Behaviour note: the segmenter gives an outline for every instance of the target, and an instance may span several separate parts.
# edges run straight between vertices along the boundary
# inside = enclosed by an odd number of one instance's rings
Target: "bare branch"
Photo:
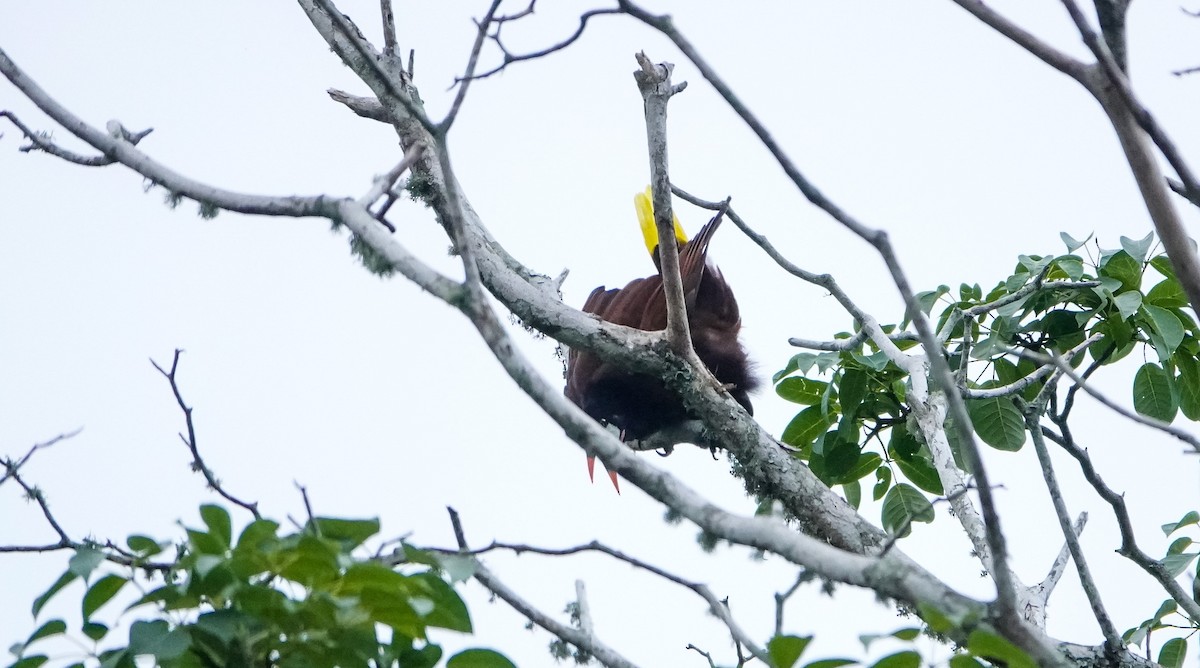
[[[362,117],[390,124],[392,119],[377,98],[356,96],[337,89],[328,89],[327,93],[333,100],[345,105],[352,111]]]
[[[961,390],[966,398],[972,399],[991,398],[1014,395],[1041,380],[1053,372],[1058,371],[1059,367],[1052,363],[1045,363],[1028,375],[1008,384],[990,388],[962,388]],[[1064,353],[1064,358],[1069,359],[1085,351],[1089,346],[1103,338],[1102,333],[1096,333],[1087,338],[1082,342]],[[1022,351],[1014,350],[1014,354],[1020,355]]]
[[[306,216],[327,216],[328,204],[323,197],[272,197],[245,194],[216,188],[184,176],[155,161],[137,149],[132,141],[121,133],[116,136],[88,125],[56,101],[31,79],[0,48],[0,72],[44,112],[70,132],[98,150],[172,192],[227,210],[264,215],[301,217]]]
[[[1025,414],[1026,428],[1030,432],[1046,485],[1068,549],[1075,564],[1081,585],[1087,597],[1094,616],[1106,641],[1107,650],[1115,657],[1124,646],[1120,636],[1105,608],[1070,519],[1038,421],[1038,416],[1045,406],[1035,404],[1026,408]]]
[[[488,29],[502,0],[493,0],[483,19],[477,23],[478,28],[475,41],[470,53],[466,70],[450,108],[446,116],[438,125],[436,134],[444,134],[451,128],[464,100],[474,75],[480,53],[488,33]]]
[[[381,197],[390,190],[403,173],[410,169],[413,164],[423,153],[425,149],[425,145],[417,143],[410,146],[399,163],[385,174],[376,178],[371,189],[358,200],[358,204],[364,208],[368,208]]]
[[[168,380],[177,403],[184,414],[187,430],[187,435],[179,434],[180,438],[189,449],[193,457],[192,468],[203,475],[209,487],[219,495],[232,503],[245,509],[253,515],[256,520],[261,518],[256,502],[249,503],[241,500],[226,491],[210,468],[206,465],[201,456],[197,444],[194,424],[192,414],[192,408],[187,405],[182,396],[176,378],[178,363],[183,350],[177,348],[174,352],[173,362],[169,371],[163,369],[158,363],[151,359],[152,365]]]
[[[24,466],[37,451],[48,448],[62,441],[70,439],[82,432],[83,428],[80,427],[72,431],[60,434],[46,441],[34,444],[20,460],[0,459],[0,463],[4,464],[5,468],[5,473],[3,477],[0,477],[0,485],[2,485]]]
[[[673,65],[669,63],[652,64],[643,52],[635,55],[640,68],[633,73],[644,103],[654,215],[659,239],[658,248],[663,286],[667,307],[667,337],[676,353],[693,362],[699,362],[691,344],[679,262],[679,246],[671,241],[675,238],[668,166],[666,118],[668,101],[675,93],[671,80]]]
[[[812,577],[810,573],[804,569],[800,569],[796,579],[792,585],[784,592],[777,592],[774,596],[776,604],[775,623],[775,627],[774,636],[783,636],[784,607],[786,603],[798,590],[801,585]]]
[[[636,668],[634,664],[597,639],[591,634],[561,623],[537,609],[505,585],[476,559],[473,577],[482,585],[531,621],[564,641],[579,647],[593,656],[604,665],[610,668]],[[469,548],[458,512],[448,506],[447,510],[450,516],[457,543],[463,552],[469,554]]]
[[[86,156],[61,148],[49,138],[48,133],[36,132],[30,129],[10,111],[0,111],[0,117],[8,118],[12,123],[18,127],[30,143],[17,149],[22,152],[29,152],[39,150],[72,163],[90,167],[111,165],[117,160],[106,155]],[[152,129],[147,129],[132,135],[130,141],[135,145],[143,138],[152,132]]]
[[[1053,562],[1045,578],[1037,585],[1032,588],[1034,594],[1032,603],[1038,606],[1038,614],[1041,618],[1035,620],[1035,625],[1044,626],[1045,609],[1048,599],[1053,592],[1065,571],[1066,565],[1070,557],[1070,547],[1065,541],[1063,546]],[[1086,525],[1089,513],[1081,512],[1072,526],[1072,532],[1078,538]]]
[[[1094,31],[1074,0],[1062,0],[1085,43],[1093,53],[1107,78],[1114,88],[1125,112],[1129,113],[1155,144],[1179,177],[1190,199],[1200,196],[1200,184],[1174,143],[1147,108],[1143,106],[1134,94],[1129,80],[1124,70],[1123,54],[1115,55]],[[1168,249],[1168,254],[1176,264],[1187,262],[1195,263],[1194,253],[1189,261],[1186,255],[1177,257],[1173,245],[1167,243],[1168,234],[1160,228],[1159,233]],[[1117,124],[1117,109],[1108,107],[1112,102],[1098,90],[1089,89],[1113,117],[1114,126]],[[1127,0],[1100,0],[1105,3],[1127,4]],[[1193,305],[1197,303],[1197,295],[1189,290]],[[1162,178],[1156,181],[1155,186],[1161,191]],[[1136,168],[1133,157],[1129,155],[1131,167]],[[1155,216],[1155,223],[1158,228],[1160,216]],[[1147,193],[1143,190],[1143,196],[1149,200]],[[1109,31],[1105,31],[1105,37],[1109,37]]]
[[[372,90],[387,112],[388,117],[407,116],[431,133],[435,132],[435,126],[418,103],[411,98],[411,83],[398,56],[386,56],[377,52],[352,22],[334,6],[332,0],[299,0],[299,4],[318,32],[330,47]]]
[[[501,39],[499,26],[506,22],[519,19],[532,13],[534,3],[532,1],[527,9],[512,15],[497,18],[495,22],[498,26],[496,32],[490,36],[503,55],[503,59],[501,64],[483,72],[473,75],[472,79],[484,79],[501,72],[513,63],[541,58],[566,48],[579,39],[583,34],[590,19],[596,16],[618,14],[624,13],[620,9],[616,8],[593,10],[586,11],[580,15],[580,22],[575,32],[565,39],[541,50],[522,54],[515,54],[508,50]],[[456,79],[455,84],[462,83],[464,79]]]
[[[1043,425],[1040,429],[1042,435],[1060,446],[1079,463],[1080,469],[1086,479],[1103,499],[1112,507],[1122,540],[1117,552],[1129,559],[1156,580],[1178,605],[1193,619],[1200,619],[1200,604],[1186,592],[1160,562],[1143,551],[1137,544],[1132,523],[1123,495],[1115,491],[1105,483],[1094,467],[1089,454],[1072,439],[1056,433]]]
[[[726,604],[716,597],[706,585],[688,580],[597,541],[565,548],[545,548],[524,544],[513,544],[494,541],[486,547],[465,552],[460,549],[457,553],[475,556],[498,550],[509,550],[516,554],[529,553],[550,556],[563,556],[591,552],[599,552],[637,568],[691,590],[705,600],[713,614],[726,625],[735,641],[745,646],[758,658],[769,664],[768,656],[733,619]],[[454,552],[437,548],[422,548],[433,552]],[[577,591],[581,584],[577,583]]]
[[[380,0],[381,17],[384,40],[384,53],[390,56],[394,56],[398,49],[394,12],[392,2],[392,0]]]
[[[959,6],[1048,65],[1082,83],[1086,64],[1056,49],[1033,35],[992,9],[980,0],[952,0]]]

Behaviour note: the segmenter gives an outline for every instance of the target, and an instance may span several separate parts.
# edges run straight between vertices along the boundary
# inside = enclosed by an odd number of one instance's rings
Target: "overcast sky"
[[[788,588],[796,570],[778,558],[756,563],[745,549],[698,550],[693,527],[664,525],[661,509],[629,484],[622,496],[587,482],[583,454],[507,378],[463,317],[401,279],[380,280],[359,267],[326,222],[221,216],[205,222],[187,202],[175,210],[124,168],[84,169],[41,154],[19,154],[20,132],[4,124],[0,141],[0,454],[14,456],[59,433],[83,426],[80,436],[37,455],[23,472],[43,489],[71,535],[119,539],[134,531],[177,537],[176,520],[196,524],[198,504],[213,501],[175,434],[184,426],[166,383],[149,364],[183,347],[180,387],[195,410],[200,450],[227,487],[275,517],[304,514],[294,481],[306,485],[320,515],[381,516],[385,534],[424,544],[453,544],[444,506],[457,507],[474,544],[494,539],[560,546],[598,539],[714,588],[752,635],[765,642],[773,625],[773,592]],[[1143,237],[1151,225],[1100,107],[1074,82],[1044,66],[946,0],[914,2],[674,3],[676,23],[760,117],[809,178],[864,223],[888,230],[917,289],[979,282],[986,290],[1010,273],[1019,254],[1063,254],[1059,230],[1117,247],[1119,235]],[[854,300],[884,323],[900,320],[902,305],[878,258],[860,241],[804,201],[753,137],[667,41],[629,18],[599,17],[572,48],[474,85],[451,136],[452,162],[476,211],[510,252],[544,274],[572,270],[563,292],[577,306],[596,284],[618,285],[649,272],[631,200],[648,180],[641,101],[631,75],[636,51],[677,64],[675,79],[691,84],[670,106],[671,178],[708,200],[730,196],[742,216],[806,270],[833,273]],[[254,193],[360,195],[401,156],[393,132],[328,100],[326,88],[366,92],[290,3],[43,0],[0,10],[0,47],[60,102],[97,127],[116,117],[131,129],[156,128],[141,148],[186,175],[220,186]],[[574,578],[587,581],[598,635],[641,666],[704,666],[687,642],[733,662],[727,637],[693,594],[598,558],[490,557],[494,573],[548,612],[558,613],[574,594]],[[1130,426],[1083,400],[1076,432],[1113,488],[1125,492],[1145,550],[1160,555],[1167,545],[1157,527],[1198,506],[1196,461],[1163,435]],[[789,359],[789,336],[826,340],[852,322],[824,292],[790,278],[730,225],[715,240],[711,252],[741,300],[746,345],[765,380]],[[1188,156],[1200,142],[1200,77],[1176,78],[1169,71],[1200,64],[1200,23],[1171,2],[1140,2],[1130,12],[1131,69],[1138,92]],[[485,3],[397,3],[401,46],[416,49],[416,82],[432,116],[444,114]],[[1031,447],[1016,454],[988,453],[1017,570],[1026,583],[1040,581],[1061,543]],[[1111,514],[1065,459],[1061,461],[1069,508],[1092,516],[1083,541],[1119,629],[1152,615],[1164,595],[1113,551],[1119,544]],[[857,632],[887,633],[908,623],[867,593],[841,586],[831,599],[809,584],[788,608],[787,632],[818,635],[809,656],[861,655]],[[551,665],[545,632],[526,632],[522,620],[473,584],[461,585],[476,623],[476,637],[438,636],[447,646],[497,646],[524,667]],[[27,604],[62,572],[69,554],[0,557],[0,643],[6,646],[34,629]],[[968,595],[991,595],[961,531],[939,506],[939,522],[918,528],[900,546]],[[753,512],[726,462],[692,448],[655,461],[732,511]],[[571,33],[586,3],[551,3],[504,31],[513,50],[538,49]],[[1013,1],[995,6],[1064,51],[1086,54],[1060,3]],[[402,242],[451,275],[459,271],[429,213],[409,204],[391,214]],[[1049,607],[1051,636],[1087,644],[1101,640],[1071,571]],[[12,484],[0,488],[0,544],[45,543],[54,535]],[[72,147],[80,146],[4,82],[0,105]],[[778,435],[796,410],[767,389],[754,398],[759,421]],[[562,378],[552,343],[517,332],[525,350],[550,379]],[[378,2],[347,0],[338,4],[378,44]],[[1125,405],[1138,359],[1112,370],[1102,384]],[[708,216],[682,206],[677,213],[692,233]],[[79,589],[63,595],[58,614],[76,615]],[[1190,226],[1197,212],[1176,201]]]

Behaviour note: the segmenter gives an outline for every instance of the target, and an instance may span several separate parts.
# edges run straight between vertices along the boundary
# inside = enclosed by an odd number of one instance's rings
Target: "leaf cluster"
[[[985,444],[1002,451],[1019,451],[1026,439],[1025,410],[1041,411],[1038,418],[1055,409],[1057,400],[1045,355],[1064,356],[1076,368],[1089,359],[1095,368],[1112,364],[1139,350],[1158,359],[1140,366],[1133,383],[1133,405],[1138,412],[1169,422],[1181,411],[1188,419],[1200,419],[1200,332],[1167,256],[1153,254],[1154,234],[1138,240],[1121,237],[1121,248],[1106,250],[1097,247],[1085,257],[1075,253],[1090,246],[1063,233],[1067,255],[1021,255],[1012,273],[986,292],[978,285],[961,284],[955,299],[946,285],[916,295],[926,315],[937,320],[936,330],[951,368],[958,370],[959,390],[965,393],[973,430]],[[931,522],[936,514],[928,496],[945,494],[924,434],[914,418],[910,401],[911,379],[870,338],[857,330],[838,334],[839,351],[798,353],[773,378],[780,397],[802,406],[786,427],[781,437],[826,485],[840,485],[847,500],[857,508],[861,501],[863,480],[872,476],[871,496],[882,503],[881,519],[884,528],[897,535],[908,535],[913,522]],[[916,346],[916,336],[907,330],[910,317],[898,323],[881,328],[902,352]],[[969,473],[951,420],[943,430],[957,467]],[[1065,419],[1069,408],[1057,414]]]
[[[200,507],[204,528],[185,528],[186,540],[177,546],[141,535],[129,536],[125,553],[133,556],[132,565],[115,570],[103,550],[91,547],[77,550],[63,575],[32,604],[35,619],[52,598],[78,578],[88,584],[81,600],[82,632],[97,649],[107,639],[105,650],[95,649],[90,656],[104,668],[133,668],[136,657],[149,656],[163,668],[200,668],[214,666],[393,666],[432,668],[440,662],[444,651],[427,636],[436,627],[470,634],[473,625],[464,602],[442,576],[445,571],[469,578],[457,561],[445,566],[439,558],[401,543],[397,566],[357,554],[380,529],[377,519],[313,518],[297,531],[280,535],[278,522],[262,518],[247,524],[235,538],[229,513],[218,504]],[[127,638],[116,639],[113,620],[101,620],[98,613],[123,590],[146,582],[137,572],[148,569],[166,554],[174,555],[149,588],[117,617],[152,608],[148,618],[129,623]],[[11,649],[18,659],[8,668],[36,668],[49,661],[46,654],[30,653],[42,640],[67,633],[67,621],[52,618]],[[470,649],[448,658],[446,668],[512,668],[512,662],[492,650]]]

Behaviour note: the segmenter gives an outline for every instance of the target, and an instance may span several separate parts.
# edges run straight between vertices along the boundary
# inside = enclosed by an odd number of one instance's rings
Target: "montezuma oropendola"
[[[723,217],[719,213],[689,241],[676,216],[673,242],[678,243],[681,275],[692,344],[699,358],[718,381],[727,386],[734,399],[753,415],[749,393],[760,384],[752,374],[747,356],[738,338],[741,322],[736,298],[717,266],[707,258],[710,241]],[[633,373],[598,358],[590,352],[571,350],[568,356],[565,395],[598,422],[618,426],[623,441],[638,440],[691,418],[679,397],[658,377]],[[650,276],[633,280],[623,288],[607,289],[602,285],[591,292],[582,310],[609,322],[648,331],[666,329],[666,302],[661,273]],[[660,272],[659,241],[649,188],[635,196],[635,206],[646,247]],[[594,471],[594,457],[587,458],[590,478]],[[615,471],[608,474],[619,491]]]

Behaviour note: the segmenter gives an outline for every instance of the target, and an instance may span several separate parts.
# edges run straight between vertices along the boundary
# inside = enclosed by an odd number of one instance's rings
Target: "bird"
[[[720,211],[690,241],[676,216],[673,221],[673,240],[679,250],[679,262],[692,345],[703,364],[749,414],[754,415],[749,394],[760,385],[740,339],[741,319],[736,297],[719,269],[708,256],[710,242],[724,215]],[[692,418],[680,399],[659,377],[632,372],[602,360],[588,350],[569,350],[564,395],[600,423],[618,427],[622,442],[636,441]],[[633,280],[622,288],[596,287],[585,301],[582,310],[611,323],[649,331],[665,330],[667,323],[666,302],[661,273],[658,233],[654,218],[650,187],[635,195],[634,203],[645,245],[655,265],[657,273]],[[588,456],[589,477],[594,477],[594,457]],[[616,473],[610,470],[608,475],[619,492]]]

